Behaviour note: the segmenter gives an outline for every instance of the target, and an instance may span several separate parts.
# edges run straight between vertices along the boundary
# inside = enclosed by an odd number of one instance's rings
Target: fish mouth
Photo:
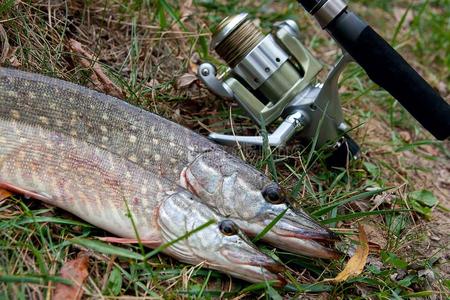
[[[325,228],[321,228],[321,231],[314,231],[302,229],[291,230],[287,230],[283,228],[278,229],[280,230],[276,230],[276,233],[281,236],[291,238],[296,238],[306,240],[311,240],[320,242],[324,244],[331,244],[339,240],[338,236],[333,232]]]
[[[306,234],[302,233],[287,233],[283,235],[279,235],[274,241],[268,240],[269,243],[277,247],[288,251],[297,254],[313,257],[327,259],[336,259],[340,258],[342,254],[334,248],[333,249],[334,243],[337,239],[335,234],[330,234],[332,235],[313,233],[315,234]]]
[[[294,212],[290,209],[271,230],[266,235],[265,240],[274,246],[287,251],[297,254],[320,258],[331,259],[336,259],[340,257],[341,253],[332,248],[339,237],[333,232],[319,224],[304,212]],[[264,223],[270,222],[272,220],[265,220]]]
[[[284,287],[287,283],[286,279],[280,274],[273,273],[264,268],[253,266],[247,268],[245,273],[240,272],[233,268],[221,269],[226,270],[226,274],[227,273],[234,277],[253,283],[266,282],[270,282],[271,285],[277,287]]]
[[[254,253],[254,251],[242,250],[238,253],[229,249],[221,249],[221,254],[226,257],[233,267],[228,269],[228,272],[234,276],[251,282],[258,282],[271,281],[276,286],[284,286],[287,282],[280,273],[284,272],[286,270],[285,266],[262,253]],[[257,251],[257,248],[251,250]]]

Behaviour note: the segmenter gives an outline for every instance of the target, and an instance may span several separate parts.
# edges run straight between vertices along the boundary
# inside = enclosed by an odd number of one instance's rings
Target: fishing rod
[[[350,127],[345,123],[340,103],[338,89],[338,78],[349,63],[354,60],[366,71],[370,79],[390,93],[426,129],[437,139],[444,140],[450,136],[450,105],[379,35],[370,26],[349,10],[347,4],[341,0],[300,0],[299,2],[337,42],[343,51],[343,56],[334,66],[323,83],[316,83],[316,77],[323,67],[303,44],[299,28],[295,21],[289,20],[275,23],[272,32],[266,35],[254,24],[248,14],[243,13],[226,18],[218,25],[213,34],[211,46],[227,64],[229,68],[222,74],[216,74],[216,67],[210,63],[201,64],[197,74],[210,91],[222,98],[236,100],[257,125],[266,126],[281,118],[283,120],[274,132],[268,134],[267,141],[270,146],[281,147],[294,136],[315,140],[318,147],[328,145],[332,152],[328,162],[330,166],[343,167],[349,158],[358,158],[359,146],[348,134]],[[241,136],[211,133],[208,138],[222,144],[231,144],[264,145],[263,136]]]

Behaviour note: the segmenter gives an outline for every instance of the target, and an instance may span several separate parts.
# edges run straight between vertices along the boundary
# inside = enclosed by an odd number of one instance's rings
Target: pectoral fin
[[[1,189],[0,187],[0,201],[4,200],[4,199],[8,198],[13,194],[11,193],[5,189]]]
[[[49,196],[48,195],[44,195],[40,193],[33,191],[28,190],[3,181],[0,181],[0,190],[5,190],[15,194],[19,194],[25,196],[23,197],[31,198],[39,200],[46,202],[50,202],[51,200]]]
[[[135,244],[139,243],[139,241],[135,238],[131,238],[111,237],[97,237],[99,240],[112,243],[125,244]],[[163,243],[159,240],[155,239],[156,240],[142,240],[140,241],[142,244],[150,248],[155,248],[161,245]]]

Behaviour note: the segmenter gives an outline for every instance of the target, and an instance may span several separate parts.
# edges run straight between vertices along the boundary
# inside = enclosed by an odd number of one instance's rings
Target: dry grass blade
[[[9,51],[10,47],[9,45],[7,33],[5,31],[2,25],[0,23],[0,43],[1,47],[0,52],[0,64],[3,64],[8,57],[7,58]]]
[[[61,270],[61,277],[71,280],[73,283],[72,287],[59,282],[56,286],[54,295],[53,300],[76,300],[81,299],[83,293],[82,286],[89,273],[88,272],[88,257],[85,252],[81,252],[76,259],[66,262],[63,266]]]

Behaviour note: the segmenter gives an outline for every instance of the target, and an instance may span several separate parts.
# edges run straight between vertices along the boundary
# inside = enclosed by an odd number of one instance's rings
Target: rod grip
[[[326,28],[329,32],[367,73],[369,78],[387,91],[402,104],[402,106],[432,134],[438,139],[443,140],[450,136],[450,105],[416,72],[403,58],[399,53],[395,50],[379,35],[368,25],[362,21],[352,13],[345,12],[343,16],[334,21]],[[352,30],[350,26],[356,24],[361,29],[356,32],[348,33]]]

